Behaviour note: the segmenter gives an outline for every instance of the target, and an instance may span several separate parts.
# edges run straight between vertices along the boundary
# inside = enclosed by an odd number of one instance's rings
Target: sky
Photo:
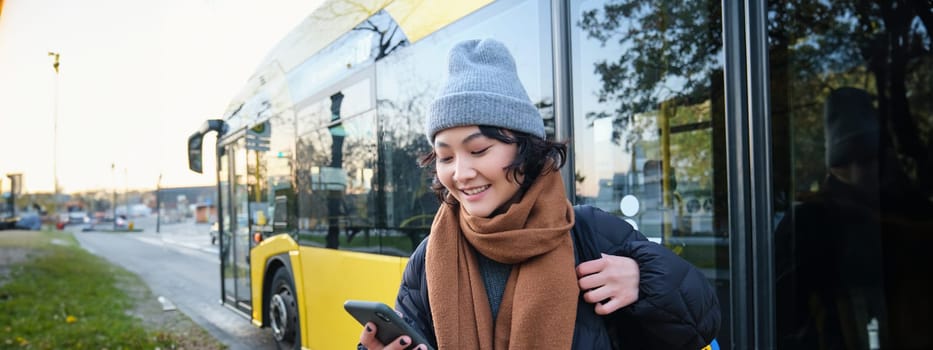
[[[117,0],[5,0],[0,18],[0,176],[3,193],[11,188],[6,174],[22,173],[24,193],[53,192],[55,172],[62,192],[69,193],[99,189],[155,189],[161,178],[161,187],[201,186],[215,184],[214,159],[205,151],[203,175],[187,169],[186,140],[208,118],[221,118],[230,102],[268,52],[323,0],[165,0],[161,1]],[[56,76],[50,51],[60,53],[60,70]],[[212,134],[205,138],[205,150],[215,144]]]

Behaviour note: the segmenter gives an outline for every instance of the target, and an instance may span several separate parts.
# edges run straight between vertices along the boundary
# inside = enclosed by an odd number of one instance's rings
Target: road
[[[247,319],[220,305],[220,271],[217,247],[210,244],[209,225],[186,222],[160,225],[160,233],[155,232],[156,222],[155,217],[134,219],[135,228],[141,228],[143,232],[125,233],[81,232],[81,227],[69,226],[67,230],[72,231],[82,247],[94,254],[102,257],[136,274],[147,284],[154,295],[167,298],[172,304],[232,350],[247,349],[276,349],[270,330],[255,328]]]

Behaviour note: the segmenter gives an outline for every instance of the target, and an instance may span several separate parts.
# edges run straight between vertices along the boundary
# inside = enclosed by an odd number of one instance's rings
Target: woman
[[[711,341],[720,327],[718,302],[703,274],[670,251],[649,241],[625,222],[591,207],[578,207],[579,216],[568,201],[558,169],[565,163],[566,145],[546,140],[542,119],[518,79],[513,58],[501,43],[489,39],[465,41],[456,45],[450,53],[448,81],[432,104],[424,131],[434,150],[422,160],[422,165],[435,164],[435,191],[443,201],[432,225],[431,234],[414,252],[404,274],[395,309],[440,349],[579,349],[636,348],[700,349]],[[367,322],[359,342],[369,349],[426,348],[405,335],[386,345],[375,339],[378,328]],[[602,255],[585,262],[574,240],[592,243]],[[575,217],[579,224],[594,230],[574,229]]]

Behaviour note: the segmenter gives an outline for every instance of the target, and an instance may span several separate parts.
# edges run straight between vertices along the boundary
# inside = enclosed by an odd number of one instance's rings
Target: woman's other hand
[[[585,262],[577,266],[578,285],[584,293],[584,300],[595,305],[595,312],[600,315],[606,315],[631,304],[638,300],[639,294],[639,268],[635,260],[627,257],[602,254],[602,258]]]
[[[389,344],[383,344],[375,337],[378,330],[375,324],[369,321],[364,327],[360,337],[360,344],[369,350],[400,350],[408,348],[411,344],[412,341],[410,337],[406,335],[402,335],[394,340]],[[419,350],[425,350],[427,349],[425,345],[420,344],[412,349]]]

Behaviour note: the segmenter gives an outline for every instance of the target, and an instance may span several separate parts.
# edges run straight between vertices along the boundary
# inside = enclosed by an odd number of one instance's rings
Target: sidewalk
[[[165,243],[197,250],[218,255],[218,245],[211,245],[209,230],[210,232],[210,223],[195,223],[193,219],[186,219],[181,222],[167,223],[163,222],[159,223],[157,233],[157,216],[154,215],[146,217],[137,217],[129,219],[134,223],[134,230],[142,230],[140,231],[125,233],[131,235],[139,235],[140,239],[152,241],[160,241]],[[96,225],[100,228],[99,232],[106,232],[109,228],[105,223]]]

